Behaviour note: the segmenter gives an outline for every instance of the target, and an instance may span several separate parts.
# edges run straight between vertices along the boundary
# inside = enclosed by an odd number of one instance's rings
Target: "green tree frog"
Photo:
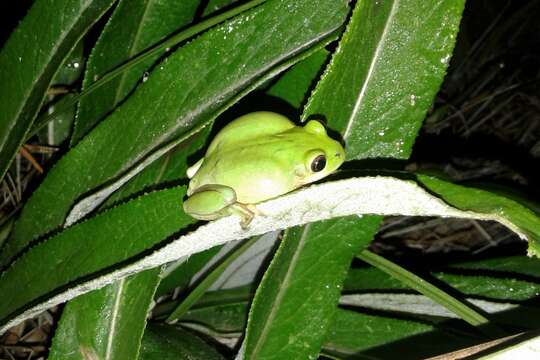
[[[231,214],[240,214],[242,228],[247,227],[254,215],[258,213],[254,204],[276,197],[318,180],[334,172],[343,162],[345,158],[344,149],[339,142],[329,137],[323,125],[318,121],[310,120],[303,126],[297,126],[286,117],[272,112],[255,112],[240,117],[233,121],[222,129],[211,142],[204,156],[186,171],[190,181],[187,193],[188,197],[183,204],[184,211],[196,219],[212,220]]]

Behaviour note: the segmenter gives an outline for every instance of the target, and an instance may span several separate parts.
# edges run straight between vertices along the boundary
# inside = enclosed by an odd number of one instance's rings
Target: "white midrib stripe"
[[[380,39],[375,51],[373,58],[370,64],[366,78],[360,90],[359,94],[357,98],[348,122],[347,127],[344,132],[343,135],[344,140],[346,141],[348,137],[353,126],[354,120],[359,110],[372,76],[382,49],[382,44],[384,44],[389,31],[390,26],[397,10],[399,2],[399,0],[395,0],[392,5],[392,7]]]
[[[115,299],[113,307],[113,311],[111,315],[110,322],[109,332],[107,338],[107,346],[104,358],[104,360],[108,360],[112,359],[112,351],[113,351],[112,347],[115,334],[116,326],[119,315],[118,316],[119,310],[121,297],[125,283],[125,278],[117,282],[117,289],[115,295]]]

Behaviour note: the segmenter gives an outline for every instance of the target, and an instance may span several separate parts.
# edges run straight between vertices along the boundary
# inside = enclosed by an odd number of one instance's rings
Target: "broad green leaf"
[[[289,71],[282,75],[278,81],[269,88],[266,94],[271,96],[275,96],[285,101],[296,109],[300,109],[303,104],[307,99],[311,85],[317,80],[317,76],[321,71],[330,54],[325,50],[320,50],[305,60],[292,67]]]
[[[482,189],[468,188],[438,179],[438,178],[425,175],[416,175],[419,182],[438,195],[445,201],[457,208],[463,210],[470,210],[482,213],[497,215],[506,219],[520,230],[529,240],[529,254],[540,257],[540,237],[538,233],[540,222],[537,214],[528,208],[516,201]]]
[[[424,318],[408,317],[388,311],[378,311],[343,309],[339,307],[328,329],[320,354],[340,358],[357,358],[352,355],[362,351],[368,351],[381,352],[387,355],[381,358],[392,358],[387,354],[396,353],[408,353],[437,354],[445,350],[451,350],[472,344],[478,338],[469,333],[463,333],[463,328],[453,328],[451,324],[444,324],[440,327]],[[193,328],[205,334],[229,338],[239,337],[245,325],[248,308],[251,297],[248,287],[227,290],[223,290],[207,293],[200,300],[181,320],[182,325]],[[416,343],[414,347],[410,345]]]
[[[199,2],[194,0],[184,1],[134,0],[121,0],[100,36],[89,58],[83,84],[83,90],[92,84],[104,74],[112,70],[143,50],[192,21]],[[113,110],[133,89],[137,83],[141,81],[145,72],[162,54],[152,57],[124,72],[99,90],[82,99],[79,105],[77,118],[71,143],[76,143],[105,115]]]
[[[310,224],[303,228],[289,229],[280,246],[258,289],[250,311],[250,316],[245,343],[245,357],[251,359],[277,358],[281,359],[298,358],[312,358],[316,356],[326,333],[328,324],[332,320],[341,291],[341,281],[345,276],[351,260],[350,249],[359,249],[366,245],[365,229],[361,226],[351,229],[355,225],[361,225],[355,216]],[[289,341],[293,333],[296,341]],[[373,227],[378,226],[378,222],[374,222]],[[304,254],[312,255],[307,258]]]
[[[54,349],[59,359],[68,358],[67,354],[72,354],[73,358],[84,360],[79,349],[83,348],[95,354],[98,358],[113,359],[137,358],[149,308],[160,279],[160,269],[151,269],[118,281],[99,290],[80,297],[69,303],[62,313],[62,320],[54,340]],[[184,1],[180,4],[175,1],[156,1],[152,0],[132,1],[124,1],[119,3],[96,44],[89,59],[83,88],[89,86],[97,77],[126,61],[136,53],[150,45],[177,28],[191,21],[199,0]],[[79,104],[78,120],[75,127],[72,143],[76,141],[106,113],[111,111],[133,88],[146,69],[156,58],[150,59],[134,67],[83,100]],[[163,172],[163,165],[159,164],[161,171],[152,177],[153,182],[160,182]],[[174,161],[186,164],[183,156],[175,156]]]
[[[207,16],[207,15],[225,8],[239,1],[240,0],[209,0],[206,5],[203,14],[203,16]]]
[[[185,188],[181,187],[152,193],[102,213],[88,221],[80,223],[33,247],[6,270],[0,280],[0,293],[10,295],[4,296],[0,311],[0,317],[2,322],[35,300],[61,292],[69,284],[76,284],[82,278],[98,277],[101,271],[114,269],[116,264],[133,262],[145,251],[149,250],[179,230],[193,223],[193,219],[183,213],[181,205],[181,200],[185,194]],[[19,287],[21,279],[29,279],[24,288]]]
[[[203,147],[206,141],[210,128],[208,127],[199,132],[189,139],[177,146],[155,161],[121,187],[110,196],[107,199],[101,206],[101,208],[106,208],[130,198],[135,194],[139,194],[145,191],[150,191],[162,184],[168,184],[177,182],[187,177],[186,172],[189,164],[189,160]]]
[[[398,353],[400,358],[407,359],[424,359],[448,351],[471,345],[479,340],[474,334],[460,333],[462,330],[445,327],[439,328],[425,321],[404,318],[391,313],[380,312],[376,313],[371,312],[365,313],[342,309],[339,308],[328,332],[322,349],[321,354],[333,357],[352,359],[394,359]]]
[[[91,292],[69,302],[63,310],[61,319],[55,335],[48,359],[77,360],[96,359],[138,359],[139,346],[146,323],[147,315],[159,277],[159,268],[142,272],[131,277],[120,280],[99,290]]]
[[[217,360],[224,359],[217,350],[213,348],[203,340],[190,332],[176,327],[165,325],[152,325],[147,327],[142,342],[140,355],[139,359],[144,360]]]
[[[292,57],[329,36],[341,25],[348,10],[345,2],[325,0],[315,3],[305,0],[296,2],[293,6],[287,1],[273,0],[242,14],[223,24],[214,28],[172,54],[154,70],[146,81],[121,106],[102,122],[58,163],[27,203],[3,253],[4,264],[35,238],[59,226],[75,199],[129,169],[153,150],[205,121],[211,120],[242,90]],[[274,36],[268,37],[270,31]]]
[[[103,75],[100,79],[86,88],[84,92],[74,97],[73,100],[67,101],[56,109],[53,113],[40,116],[36,121],[32,129],[28,135],[28,139],[40,129],[57,116],[64,111],[75,105],[82,99],[89,95],[135,66],[147,60],[168,52],[174,47],[186,40],[191,38],[226,20],[231,18],[247,10],[259,5],[268,0],[251,0],[219,15],[204,20],[184,30],[174,34],[161,42],[144,50],[136,55],[128,61]]]
[[[25,140],[28,132],[40,108],[52,79],[68,54],[81,38],[112,4],[116,0],[86,0],[82,1],[62,0],[37,0],[17,28],[11,35],[0,53],[0,84],[0,105],[2,109],[0,117],[0,172],[0,179],[4,176],[12,160]]]
[[[370,1],[357,1],[354,13],[337,51],[306,107],[305,117],[314,114],[324,115],[332,128],[341,132],[345,141],[348,159],[355,159],[388,157],[406,159],[411,153],[412,145],[426,113],[441,84],[452,53],[464,3],[460,1],[434,0],[430,1],[414,0]]]
[[[301,102],[304,101],[307,90],[315,77],[320,70],[320,67],[327,57],[327,52],[322,49],[292,67],[281,76],[266,92],[266,94],[277,97],[290,103],[294,106],[299,107]],[[187,286],[191,277],[211,256],[215,255],[218,249],[214,248],[189,258],[185,264],[181,264],[161,281],[156,294],[160,295],[179,286]],[[198,133],[195,137],[198,139],[205,138]],[[118,193],[124,192],[121,190],[112,196],[114,199]],[[122,189],[126,188],[134,179],[127,184]],[[185,168],[181,168],[183,175],[185,172]],[[211,7],[212,3],[207,6]],[[144,173],[148,172],[145,169]],[[178,174],[181,171],[177,170]],[[153,166],[151,165],[147,169]]]
[[[511,256],[507,257],[501,257],[482,260],[459,263],[451,265],[450,268],[464,269],[468,269],[480,271],[492,271],[503,274],[512,275],[522,275],[531,276],[534,278],[540,278],[540,262],[535,258],[530,258],[522,256]]]
[[[385,157],[403,158],[408,156],[424,115],[440,85],[447,65],[447,61],[439,62],[441,58],[450,58],[464,2],[426,2],[417,0],[403,1],[396,0],[383,2],[358,1],[346,31],[321,80],[317,85],[304,110],[303,118],[322,117],[327,120],[329,127],[340,132],[345,140],[348,158]],[[294,350],[288,356],[306,357],[316,355],[322,340],[320,336],[325,331],[320,329],[308,341],[304,336],[311,335],[313,319],[306,313],[298,312],[294,320],[296,327],[293,333],[285,320],[281,322],[262,318],[270,313],[268,309],[256,309],[257,301],[266,302],[268,308],[280,293],[273,290],[261,288],[256,295],[247,330],[245,353],[247,358],[259,358],[263,353],[269,358],[281,350],[272,337],[265,337],[257,327],[271,328],[282,337],[296,339],[288,342],[287,347]],[[330,243],[344,251],[340,259],[323,258],[317,262],[321,269],[338,268],[347,268],[356,252],[370,240],[377,228],[381,218],[372,217],[341,225],[337,233],[352,233],[361,229],[362,237],[352,246],[343,242],[336,242],[331,233],[318,241]],[[290,282],[301,290],[310,287],[313,293],[304,293],[303,297],[311,300],[320,312],[318,323],[323,327],[327,326],[333,315],[337,300],[337,296],[322,305],[316,301],[323,294],[326,283],[340,285],[344,278],[344,272],[334,271],[334,277],[331,282],[325,277],[301,277]],[[292,268],[303,261],[308,262],[321,254],[299,247],[294,255],[295,263],[285,260],[283,266]],[[427,11],[431,14],[427,21],[418,22],[413,14],[419,14]],[[307,244],[311,241],[308,228],[300,236]],[[289,307],[275,307],[271,311],[287,313]]]
[[[524,232],[507,218],[498,213],[489,214],[453,208],[412,181],[380,176],[376,177],[354,178],[314,185],[266,202],[258,204],[258,208],[265,216],[255,217],[247,229],[240,228],[238,216],[229,216],[209,223],[164,244],[161,240],[193,222],[182,213],[180,201],[184,194],[183,190],[175,189],[159,191],[142,197],[68,229],[29,250],[6,271],[0,279],[0,292],[12,295],[1,304],[0,315],[4,324],[0,332],[49,307],[111,283],[137,272],[156,267],[228,242],[266,233],[275,230],[327,219],[355,214],[367,214],[451,217],[499,221],[525,239],[528,232],[534,231],[536,237],[540,228],[540,219],[536,218],[535,225]],[[340,254],[347,253],[350,243],[345,241],[345,249],[336,245],[344,242],[329,241],[305,246],[309,241],[300,237],[301,241],[295,244],[292,240],[291,248],[314,249],[314,256],[309,260],[317,259],[317,271],[335,266],[336,271],[349,267],[335,262],[324,263],[326,252],[321,253],[320,247],[331,246],[329,252]],[[320,287],[314,281],[303,283],[305,277],[295,278],[282,290],[296,296],[305,288],[331,295],[339,289],[325,288],[331,273],[320,276],[324,281]],[[309,265],[296,257],[294,265],[287,268],[286,272],[303,274],[302,269]],[[332,228],[327,232],[352,236],[345,226],[338,229]],[[31,278],[33,286],[20,289],[20,278]],[[137,230],[127,248],[121,240],[129,238],[133,229]],[[508,206],[512,201],[499,196],[492,198]],[[264,311],[268,311],[268,299],[263,297],[260,304]],[[121,247],[111,247],[111,239],[120,239]],[[317,229],[321,239],[328,239],[328,234],[322,229]],[[463,193],[473,194],[478,190],[461,187]],[[299,300],[293,297],[289,299],[278,299],[277,303]],[[315,297],[321,306],[331,302]],[[144,253],[148,246],[154,246],[154,251],[148,254]],[[53,291],[58,295],[50,298],[46,295]],[[280,293],[280,289],[269,287],[275,293]],[[67,290],[60,287],[72,283]],[[343,222],[349,219],[338,220],[332,222]],[[290,256],[291,251],[281,253]],[[272,263],[278,263],[278,255]],[[87,257],[76,257],[82,253]],[[294,288],[302,284],[300,290]],[[121,261],[121,266],[114,268]],[[23,313],[16,310],[25,309]]]

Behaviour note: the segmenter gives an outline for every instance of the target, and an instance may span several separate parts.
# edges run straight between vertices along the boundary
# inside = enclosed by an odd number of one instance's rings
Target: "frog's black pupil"
[[[325,168],[326,164],[326,157],[323,155],[319,155],[312,161],[311,166],[311,170],[314,172],[319,172],[323,170]]]

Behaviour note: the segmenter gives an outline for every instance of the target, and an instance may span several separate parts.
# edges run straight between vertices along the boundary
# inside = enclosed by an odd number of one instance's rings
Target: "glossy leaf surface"
[[[23,144],[44,99],[48,88],[54,76],[72,49],[88,30],[116,0],[86,0],[82,1],[60,0],[49,1],[37,0],[23,20],[12,34],[0,52],[0,88],[0,106],[2,110],[0,117],[0,173],[0,179],[3,177],[19,148]]]

